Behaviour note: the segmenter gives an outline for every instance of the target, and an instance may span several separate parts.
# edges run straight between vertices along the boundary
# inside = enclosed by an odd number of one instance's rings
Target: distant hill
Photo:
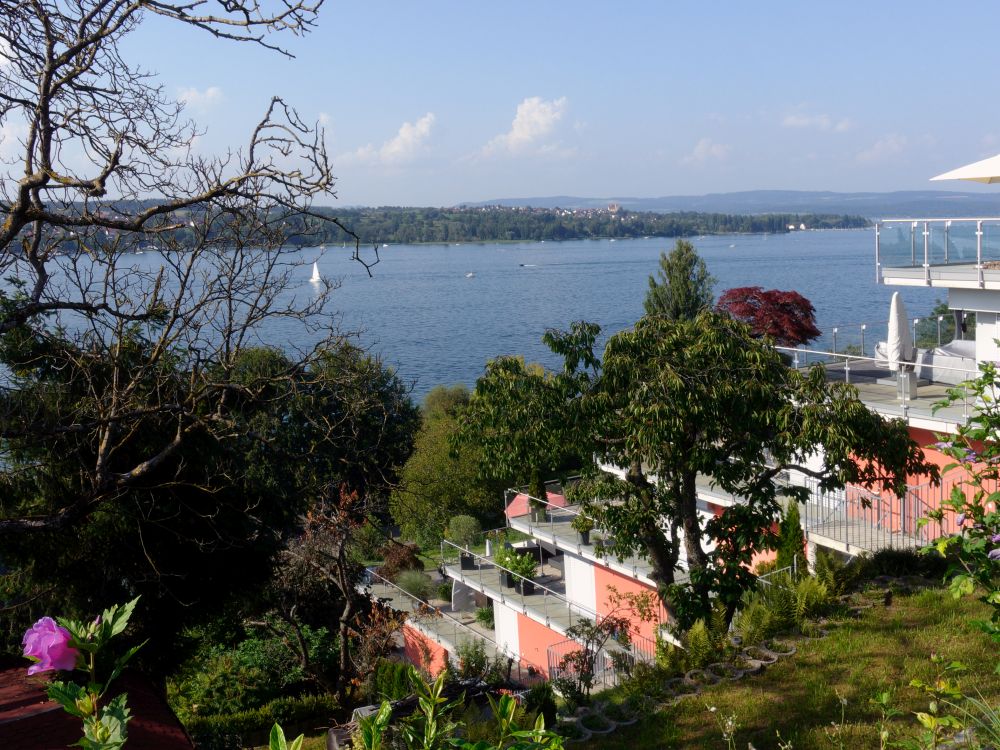
[[[745,214],[772,213],[804,213],[861,215],[872,219],[901,217],[1000,216],[1000,190],[996,194],[937,190],[849,193],[821,191],[756,190],[730,193],[716,193],[699,196],[670,196],[654,198],[620,197],[595,198],[563,196],[500,199],[459,205],[466,206],[500,205],[505,206],[530,206],[540,208],[600,208],[612,203],[633,211],[672,212],[711,212]]]

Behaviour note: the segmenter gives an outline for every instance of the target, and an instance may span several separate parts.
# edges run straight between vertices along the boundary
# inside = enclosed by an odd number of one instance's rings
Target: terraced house
[[[940,435],[953,434],[978,406],[970,396],[941,407],[950,388],[977,375],[980,362],[1000,362],[1000,218],[944,219],[889,219],[874,226],[875,272],[880,284],[939,287],[950,311],[928,320],[908,319],[895,298],[885,320],[834,327],[822,348],[783,348],[791,367],[824,366],[829,378],[855,385],[865,406],[886,418],[902,418],[929,461],[943,468],[954,462],[936,447]],[[580,646],[567,636],[569,628],[584,618],[599,622],[614,607],[608,592],[656,592],[649,563],[637,558],[619,559],[604,553],[608,534],[585,519],[579,506],[567,504],[562,487],[552,482],[545,498],[533,498],[523,489],[509,491],[504,502],[510,542],[498,540],[477,551],[445,541],[442,546],[442,572],[454,581],[451,605],[432,612],[415,610],[405,630],[409,656],[439,670],[466,640],[481,639],[491,653],[505,656],[522,676],[558,677],[564,656]],[[841,491],[823,491],[805,473],[784,472],[778,481],[808,488],[808,501],[799,509],[806,543],[800,563],[811,566],[820,547],[848,557],[889,548],[915,549],[955,529],[953,520],[922,522],[963,481],[964,468],[957,467],[944,472],[939,484],[914,475],[901,496],[850,485]],[[635,622],[628,658],[646,660],[654,659],[657,634],[667,622],[662,608],[653,622]],[[699,483],[699,512],[705,520],[742,500],[718,490],[706,476]],[[609,684],[616,681],[611,653],[599,660],[599,679]],[[492,608],[493,629],[485,628],[474,616],[484,608]],[[379,582],[381,595],[400,596]],[[807,460],[821,465],[824,456],[817,453]]]

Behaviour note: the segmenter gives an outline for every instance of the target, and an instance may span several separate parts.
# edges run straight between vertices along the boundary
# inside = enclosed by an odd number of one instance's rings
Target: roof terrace
[[[878,283],[915,286],[932,286],[950,288],[1000,290],[1000,218],[925,218],[887,219],[875,224],[876,273]]]

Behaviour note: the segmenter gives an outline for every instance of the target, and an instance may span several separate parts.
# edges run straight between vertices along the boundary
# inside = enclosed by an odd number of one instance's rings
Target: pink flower
[[[60,626],[51,617],[43,617],[26,632],[22,640],[24,656],[39,660],[28,669],[29,675],[56,670],[71,670],[75,668],[80,653],[69,645],[71,635],[68,630]]]

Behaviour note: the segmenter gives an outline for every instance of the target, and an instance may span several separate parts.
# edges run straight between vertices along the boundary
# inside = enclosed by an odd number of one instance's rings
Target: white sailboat
[[[318,283],[322,281],[318,266],[318,262],[314,262],[313,265],[312,275],[310,279],[310,283]]]

